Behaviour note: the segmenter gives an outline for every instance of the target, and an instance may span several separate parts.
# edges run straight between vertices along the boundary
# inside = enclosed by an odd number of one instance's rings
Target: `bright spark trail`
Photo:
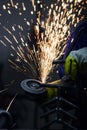
[[[10,35],[11,39],[5,35],[2,36],[4,37],[0,37],[0,43],[4,45],[4,46],[8,48],[8,45],[11,47],[12,51],[10,55],[13,58],[8,59],[9,63],[10,63],[11,67],[18,71],[23,73],[24,74],[30,73],[31,70],[32,74],[36,76],[36,78],[37,78],[43,82],[47,82],[46,81],[51,71],[55,66],[52,66],[52,64],[53,60],[57,58],[58,60],[64,53],[64,49],[65,51],[66,44],[71,33],[79,22],[83,20],[87,17],[86,15],[87,9],[87,0],[55,0],[57,1],[49,6],[51,7],[48,7],[45,2],[44,4],[41,0],[34,1],[36,0],[32,0],[28,2],[31,3],[33,9],[29,12],[32,17],[34,14],[37,14],[36,23],[33,28],[34,30],[34,35],[35,43],[33,44],[31,49],[29,42],[31,42],[32,38],[30,33],[27,34],[27,38],[28,40],[27,42],[26,37],[23,33],[24,32],[24,28],[21,24],[17,24],[14,22],[11,26],[11,28],[6,26],[1,23],[0,25],[7,34]],[[30,22],[24,15],[24,12],[27,12],[26,1],[22,2],[19,7],[19,3],[18,0],[17,1],[9,0],[8,4],[4,4],[3,3],[2,8],[9,16],[13,15],[12,8],[16,12],[19,17],[23,17],[23,22],[27,25],[29,29],[32,24],[34,23],[32,18],[31,18]],[[16,28],[17,28],[21,31],[18,34],[17,38],[14,32],[16,32]],[[0,13],[0,20],[3,16],[5,14],[0,12]],[[20,42],[18,41],[18,36],[20,38]],[[9,20],[8,18],[7,23],[9,23],[10,19]],[[37,6],[39,6],[39,9],[37,9]],[[44,19],[44,20],[41,19],[45,18]]]

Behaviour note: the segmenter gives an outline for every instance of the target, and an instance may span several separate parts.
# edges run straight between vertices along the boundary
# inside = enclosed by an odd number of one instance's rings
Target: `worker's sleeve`
[[[69,55],[67,57],[65,61],[65,74],[67,74],[71,75],[72,79],[76,79],[77,74],[83,71],[83,70],[86,71],[87,67],[87,47],[85,47],[83,48],[75,51],[71,51]]]

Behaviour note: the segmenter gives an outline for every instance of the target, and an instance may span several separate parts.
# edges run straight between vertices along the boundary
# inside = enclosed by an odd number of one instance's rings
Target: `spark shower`
[[[3,11],[4,12],[0,12],[0,19],[2,19],[5,14],[4,13],[5,11],[6,15],[8,15],[6,23],[9,25],[11,16],[13,16],[15,12],[20,18],[19,19],[22,17],[23,19],[20,23],[16,23],[16,20],[12,22],[11,26],[7,26],[0,20],[0,28],[4,28],[3,29],[5,33],[2,36],[0,32],[0,44],[1,44],[8,49],[9,46],[11,49],[10,57],[8,60],[9,63],[12,68],[24,74],[30,73],[31,70],[32,74],[36,76],[37,79],[37,76],[39,80],[45,83],[51,71],[55,66],[52,65],[53,60],[57,58],[58,59],[64,54],[64,50],[66,46],[66,44],[71,33],[78,23],[83,20],[87,17],[86,15],[87,9],[86,11],[87,5],[87,0],[57,0],[53,3],[48,6],[45,2],[44,0],[28,0],[28,4],[31,4],[32,8],[29,12],[28,5],[26,7],[26,1],[23,1],[19,2],[19,0],[8,0],[6,4],[6,2],[0,7]],[[32,33],[28,32],[26,36],[23,33],[25,29],[21,23],[22,23],[26,24],[28,31],[33,24],[32,30],[33,28],[34,32],[34,43],[30,44],[32,40]],[[35,24],[33,19],[32,17],[29,21],[26,17],[26,14],[27,10],[30,16],[32,16],[36,14],[36,22]],[[17,32],[16,28],[20,30]],[[19,42],[18,38],[19,36],[20,40]]]

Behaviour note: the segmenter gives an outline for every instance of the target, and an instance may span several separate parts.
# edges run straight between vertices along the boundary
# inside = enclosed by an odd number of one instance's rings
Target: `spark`
[[[74,2],[74,5],[77,6],[78,6],[78,2],[71,0],[70,2],[71,4],[70,5],[68,0],[66,4],[64,1],[65,0],[62,0],[60,8],[56,6],[56,12],[54,9],[55,5],[53,4],[51,4],[51,7],[48,12],[48,17],[46,21],[44,21],[45,33],[44,41],[42,40],[43,38],[38,41],[37,46],[39,43],[39,47],[38,47],[40,50],[37,55],[38,55],[37,57],[39,68],[40,75],[41,79],[39,79],[43,82],[46,82],[46,79],[52,68],[52,63],[53,59],[57,58],[59,59],[64,53],[64,52],[66,45],[68,39],[70,35],[70,29],[71,25],[75,27],[76,27],[77,23],[81,20],[79,16],[80,16],[81,12],[84,8],[82,7],[79,11],[79,8],[76,9],[78,10],[74,10],[73,7],[73,3],[71,2]],[[68,23],[68,19],[70,21],[71,17],[73,20],[72,19],[71,23],[72,24]],[[77,18],[76,15],[76,11],[79,12]],[[39,20],[36,22],[40,21],[40,17]],[[66,8],[67,6],[67,10],[66,12]],[[53,18],[50,17],[53,16]],[[37,37],[38,39],[38,36]]]
[[[13,0],[10,0],[10,2],[13,8],[15,6]]]
[[[20,17],[22,14],[22,12],[19,12]]]
[[[11,42],[9,38],[8,40],[8,37],[4,35],[4,37],[7,41],[8,43],[12,44],[12,42]]]
[[[18,9],[18,6],[16,5],[14,5],[15,9]]]
[[[24,70],[15,63],[9,59],[8,58],[8,62],[11,63],[11,67],[16,70],[20,72],[24,73]]]
[[[3,4],[3,9],[6,10],[6,6],[4,5]]]
[[[16,24],[20,32],[18,32],[18,35],[20,39],[20,41],[19,43],[15,34],[14,36],[12,31],[16,31],[15,25],[13,26],[11,25],[12,30],[10,32],[10,29],[3,26],[4,30],[13,38],[15,44],[16,43],[18,44],[14,45],[7,35],[5,36],[6,35],[3,36],[5,40],[7,40],[8,43],[10,43],[10,46],[14,53],[10,53],[12,57],[16,57],[15,60],[8,59],[9,63],[10,63],[11,67],[20,72],[24,73],[29,73],[29,70],[31,70],[33,74],[34,75],[39,78],[42,82],[46,82],[52,69],[54,69],[55,66],[52,65],[53,60],[61,58],[64,54],[66,44],[73,30],[77,25],[80,21],[84,20],[87,16],[82,14],[86,9],[87,5],[87,1],[77,0],[57,0],[57,2],[53,4],[50,5],[50,7],[42,2],[41,0],[37,0],[37,3],[33,0],[31,0],[31,3],[33,8],[34,9],[29,12],[31,16],[33,16],[35,12],[37,14],[36,23],[33,28],[34,28],[34,38],[35,42],[32,46],[32,50],[31,48],[31,44],[29,43],[33,40],[32,39],[31,35],[28,31],[27,36],[28,41],[27,39],[26,41],[25,35],[21,34],[24,32],[24,28],[22,25]],[[10,0],[11,6],[16,9],[15,12],[18,8],[18,16],[22,17],[23,11],[27,12],[27,7],[26,9],[25,3],[22,2],[21,5],[22,11],[20,8],[19,10],[19,3],[14,4],[13,1],[14,0]],[[33,22],[33,18],[31,18],[29,22],[25,15],[23,18],[23,21],[28,27],[29,30],[29,26],[30,28]],[[6,9],[8,9],[7,5],[3,4],[3,10],[7,11],[9,16],[10,15],[12,14],[9,7],[9,10]],[[37,12],[36,9],[36,4],[42,9]],[[1,43],[5,46],[7,45],[0,38]],[[43,18],[42,19],[43,15],[45,18],[45,20],[42,20]],[[47,15],[45,11],[49,12],[47,13]],[[46,18],[44,15],[44,14],[46,14]],[[72,39],[72,43],[73,41],[75,39]],[[43,8],[43,13],[41,10],[42,10]]]
[[[35,5],[34,0],[31,0],[33,8],[34,8]]]
[[[26,8],[24,3],[22,2],[23,11],[26,11]]]
[[[4,88],[6,89],[0,90],[0,94],[7,91],[8,89],[9,88]]]
[[[8,14],[11,14],[11,12],[12,11],[8,10]]]
[[[16,93],[14,97],[13,97],[6,110],[6,112],[8,112],[13,102],[14,101],[18,94]]]
[[[9,29],[4,26],[3,25],[4,30],[6,30],[13,38],[18,45],[18,40],[16,38],[11,32]],[[11,45],[12,43],[5,35],[4,37]]]
[[[7,46],[1,39],[0,41],[6,48]]]
[[[24,30],[22,26],[20,25],[18,25],[18,27],[22,32]]]
[[[15,28],[16,27],[12,26],[12,31],[15,31]]]
[[[31,15],[33,15],[33,11],[31,11]]]
[[[28,21],[25,23],[29,26],[30,26],[30,22]]]

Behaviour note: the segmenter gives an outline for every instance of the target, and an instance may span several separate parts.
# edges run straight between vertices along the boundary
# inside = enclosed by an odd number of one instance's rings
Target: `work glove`
[[[87,47],[77,50],[73,51],[71,51],[69,55],[67,57],[65,61],[65,66],[64,67],[66,76],[63,77],[71,77],[72,80],[76,80],[78,73],[86,73],[86,78],[87,76]],[[57,88],[47,88],[47,92],[48,98],[49,99],[57,95]],[[61,79],[50,83],[53,84],[56,85],[54,84],[62,85],[64,80],[63,78]]]
[[[87,73],[87,47],[85,47],[83,48],[78,50],[72,51],[70,53],[67,57],[65,61],[65,73],[66,75],[70,75],[73,80],[75,80],[76,79],[78,74],[83,73]]]
[[[57,88],[46,88],[47,92],[47,98],[50,99],[56,96],[57,94]],[[59,85],[63,84],[62,83],[62,80],[60,79],[61,80],[56,80],[52,82],[48,83],[51,84],[55,85],[54,86],[58,84]]]

